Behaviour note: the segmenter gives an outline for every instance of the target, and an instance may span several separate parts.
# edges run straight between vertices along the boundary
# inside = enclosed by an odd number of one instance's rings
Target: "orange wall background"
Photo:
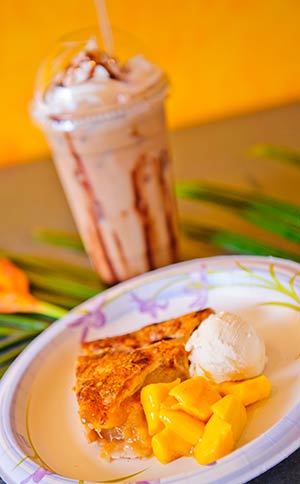
[[[168,73],[172,82],[171,96],[168,107],[170,124],[172,128],[274,105],[298,99],[300,95],[300,0],[106,0],[111,21],[115,26],[134,34],[151,47],[152,56]],[[28,112],[28,104],[31,98],[36,71],[40,62],[57,39],[68,32],[96,24],[93,0],[1,0],[2,13],[0,23],[1,73],[0,79],[1,105],[2,111],[0,119],[0,164],[37,159],[48,154],[47,144],[38,129],[32,126]]]

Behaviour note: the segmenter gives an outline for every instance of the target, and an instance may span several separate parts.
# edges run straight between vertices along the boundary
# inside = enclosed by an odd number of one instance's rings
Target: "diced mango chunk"
[[[230,424],[231,424],[232,428],[233,436],[236,443],[238,441],[245,426],[247,421],[247,415],[245,407],[241,402],[239,398],[232,394],[228,394],[220,400],[213,404],[212,407],[213,413]]]
[[[216,415],[213,415],[206,425],[202,439],[196,444],[194,451],[194,455],[198,463],[204,465],[209,464],[231,452],[234,447],[234,439],[231,425],[227,422]]]
[[[222,395],[232,394],[239,398],[244,405],[247,406],[261,400],[266,398],[270,396],[271,390],[271,383],[265,375],[262,375],[257,377],[239,382],[224,382],[220,384],[219,388]]]
[[[189,455],[191,451],[191,445],[169,429],[165,428],[165,429],[161,431],[152,437],[152,445],[153,453],[161,463],[166,464],[180,457]]]
[[[155,434],[164,428],[164,427],[159,417],[160,404],[167,398],[169,392],[172,388],[180,383],[180,379],[179,378],[174,381],[169,383],[163,383],[149,384],[142,388],[141,393],[141,401],[145,414],[147,422],[148,427],[148,431],[151,436]]]
[[[168,409],[176,410],[180,409],[180,405],[177,399],[173,397],[168,395],[166,399],[161,402],[160,408],[163,409],[167,408]]]
[[[205,426],[203,422],[181,411],[169,409],[164,409],[162,408],[159,415],[161,420],[167,428],[175,433],[191,445],[195,445],[202,436],[204,431]]]
[[[169,383],[150,384],[144,387],[141,392],[141,399],[148,426],[149,433],[152,437],[152,451],[159,461],[165,464],[183,456],[191,455],[192,449],[194,449],[194,455],[199,464],[206,465],[230,453],[239,439],[247,421],[246,406],[268,397],[271,391],[271,384],[267,377],[261,376],[247,380],[236,382],[224,382],[219,385],[209,381],[202,377],[196,377],[185,380],[181,384],[179,379]]]
[[[207,421],[212,414],[211,405],[221,398],[215,387],[202,377],[195,377],[184,381],[170,390],[169,394],[177,399],[181,406],[181,409],[191,415],[203,421]]]

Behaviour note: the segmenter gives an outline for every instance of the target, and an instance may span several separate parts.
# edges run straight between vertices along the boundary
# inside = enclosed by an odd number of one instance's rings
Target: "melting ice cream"
[[[191,376],[204,376],[215,381],[217,383],[224,381],[234,381],[246,379],[254,377],[262,373],[266,362],[265,344],[262,338],[255,329],[254,326],[235,314],[227,312],[222,312],[210,316],[194,331],[186,345],[186,349],[190,354],[190,370]]]

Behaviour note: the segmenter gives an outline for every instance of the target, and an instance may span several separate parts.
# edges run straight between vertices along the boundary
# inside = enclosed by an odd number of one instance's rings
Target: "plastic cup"
[[[96,270],[105,282],[112,284],[156,268],[178,261],[178,234],[176,206],[173,189],[171,161],[165,115],[165,101],[168,85],[167,78],[163,74],[156,83],[141,93],[138,98],[121,105],[95,106],[70,112],[63,112],[57,116],[46,115],[40,108],[40,100],[44,95],[47,84],[44,79],[49,77],[49,59],[42,69],[39,78],[39,83],[32,106],[32,115],[46,135],[58,173],[86,250]],[[68,42],[51,59],[51,66],[59,71],[69,57],[82,47],[82,42]]]

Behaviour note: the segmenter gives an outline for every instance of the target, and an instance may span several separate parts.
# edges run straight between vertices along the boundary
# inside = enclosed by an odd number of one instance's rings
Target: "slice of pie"
[[[76,371],[76,383],[75,388],[79,409],[80,418],[86,429],[90,441],[97,440],[101,443],[101,455],[111,459],[124,457],[129,458],[143,457],[151,455],[151,440],[148,434],[146,422],[140,400],[140,391],[142,387],[150,383],[163,382],[170,382],[178,378],[185,379],[189,377],[188,364],[188,354],[184,347],[187,340],[204,319],[214,312],[210,308],[191,313],[160,323],[152,324],[132,333],[102,339],[81,344],[81,355],[77,358]]]

